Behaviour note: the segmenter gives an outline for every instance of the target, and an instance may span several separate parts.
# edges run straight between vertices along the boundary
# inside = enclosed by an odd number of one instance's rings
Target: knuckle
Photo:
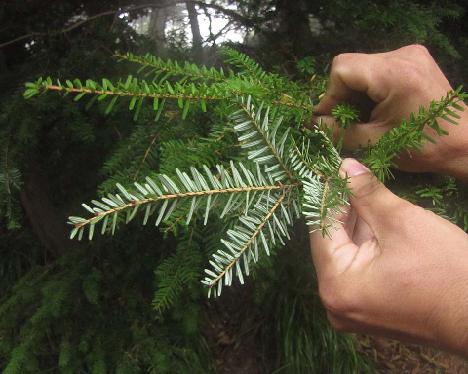
[[[398,51],[404,52],[405,54],[416,55],[429,55],[429,52],[427,48],[423,45],[415,43],[415,44],[408,45],[401,48]]]
[[[341,54],[334,56],[332,60],[332,67],[335,67],[341,63],[342,63],[343,59],[343,57],[344,59],[346,54]]]
[[[347,65],[352,59],[355,54],[349,53],[344,53],[335,56],[332,61],[332,71],[336,71],[341,69],[342,67]]]
[[[429,52],[427,48],[423,45],[419,44],[413,44],[408,47],[412,48],[415,51],[420,53],[429,54]]]

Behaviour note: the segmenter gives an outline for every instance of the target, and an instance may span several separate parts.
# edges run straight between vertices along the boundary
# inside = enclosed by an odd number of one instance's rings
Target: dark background
[[[182,257],[182,263],[164,261],[175,252],[182,254],[186,246],[203,254],[203,235],[187,243],[176,233],[163,233],[137,224],[122,228],[114,238],[103,237],[89,244],[69,241],[65,218],[96,193],[110,190],[116,180],[126,180],[159,166],[160,140],[154,140],[154,128],[145,124],[145,116],[135,122],[124,109],[110,116],[53,95],[27,101],[22,98],[24,82],[40,77],[109,79],[129,75],[129,65],[119,63],[111,56],[117,52],[148,53],[210,65],[221,64],[215,50],[224,42],[255,58],[264,68],[298,79],[306,79],[314,74],[326,75],[331,57],[342,52],[383,52],[413,43],[424,43],[442,67],[454,87],[467,81],[466,59],[468,51],[466,1],[414,1],[276,0],[152,1],[4,0],[0,6],[0,368],[9,373],[66,372],[75,373],[138,372],[171,373],[198,372],[321,372],[346,373],[390,365],[391,354],[374,362],[375,343],[336,334],[329,328],[317,297],[303,232],[287,248],[292,255],[279,255],[271,260],[277,265],[265,268],[247,287],[231,289],[221,301],[207,302],[197,278],[207,259],[202,256]],[[206,39],[200,33],[200,16],[225,18],[230,28],[248,35],[242,43],[231,43],[215,32]],[[191,274],[189,283],[171,297],[171,306],[162,312],[153,307],[155,295],[165,281],[177,285],[180,280],[179,268]],[[165,132],[167,141],[203,135],[204,130],[165,119],[175,127]],[[416,348],[405,353],[401,365],[427,365],[433,371],[440,363],[426,363]],[[131,26],[146,15],[149,21],[148,31],[141,35]],[[177,17],[187,26],[168,33],[168,24]],[[301,73],[296,67],[300,60],[306,68]],[[442,357],[440,366],[453,364]],[[150,157],[144,157],[150,147]]]

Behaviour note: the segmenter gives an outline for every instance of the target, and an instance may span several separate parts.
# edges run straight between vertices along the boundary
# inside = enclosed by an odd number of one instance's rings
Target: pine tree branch
[[[139,56],[128,53],[124,55],[120,54],[115,54],[114,56],[121,60],[125,60],[143,66],[138,70],[141,72],[146,69],[151,69],[156,72],[161,73],[167,73],[164,77],[165,80],[172,76],[181,76],[194,80],[202,79],[221,82],[227,79],[222,69],[208,68],[205,66],[200,66],[186,62],[181,66],[175,61],[167,60],[148,54],[144,56]]]
[[[288,107],[297,109],[304,110],[310,113],[313,113],[314,109],[314,105],[310,104],[301,103],[295,102],[289,102],[282,100],[271,100],[272,104],[275,104]]]
[[[158,93],[145,93],[141,92],[137,93],[118,90],[113,91],[107,90],[95,90],[83,88],[70,88],[62,86],[54,85],[47,85],[43,88],[47,90],[78,94],[82,93],[85,94],[103,95],[114,96],[137,97],[177,99],[200,100],[200,99],[209,100],[221,100],[225,98],[220,96],[200,95],[193,95],[181,93],[180,94]]]
[[[151,149],[155,143],[157,139],[159,134],[155,134],[152,138],[150,143],[147,149],[146,150],[144,155],[141,161],[139,166],[134,175],[133,180],[136,181],[138,177],[139,172],[141,168],[145,162],[149,155],[151,151]]]
[[[185,192],[162,195],[161,196],[143,199],[137,199],[117,207],[101,212],[95,212],[95,216],[73,224],[76,229],[79,229],[85,226],[96,222],[104,217],[129,209],[149,204],[154,204],[161,201],[172,200],[190,197],[200,197],[214,195],[228,194],[269,191],[281,190],[285,190],[297,187],[301,184],[295,182],[294,184],[284,185],[280,184],[276,185],[256,186],[252,186],[233,188],[217,189],[201,191]]]
[[[464,110],[458,103],[462,101],[468,97],[466,93],[462,92],[462,86],[455,90],[450,91],[438,101],[433,100],[430,104],[428,108],[420,107],[419,112],[415,114],[411,113],[409,120],[403,120],[399,127],[394,128],[382,136],[374,147],[370,148],[363,161],[382,181],[388,176],[391,175],[390,168],[395,166],[394,158],[404,150],[417,150],[421,148],[425,140],[434,141],[431,137],[424,133],[424,129],[428,126],[434,130],[439,136],[448,135],[447,131],[441,128],[437,120],[441,118],[452,124],[456,125],[460,117],[456,112]]]
[[[224,56],[226,62],[238,68],[240,71],[237,75],[253,80],[266,91],[281,95],[279,99],[273,99],[271,103],[294,108],[305,110],[312,113],[314,106],[310,104],[310,97],[304,94],[304,89],[300,87],[286,78],[276,74],[266,72],[254,59],[229,47],[223,47],[221,51]]]
[[[222,272],[221,272],[213,279],[208,283],[206,283],[210,289],[217,285],[236,264],[244,253],[251,248],[252,245],[257,238],[265,227],[265,226],[272,217],[275,212],[280,206],[286,197],[286,189],[283,189],[282,193],[275,203],[271,208],[260,224],[257,227],[251,236],[245,244],[241,248],[231,262],[225,266]]]
[[[310,158],[310,140],[307,141],[307,147],[305,143],[305,139],[303,139],[302,149],[301,151],[294,141],[291,150],[290,161],[293,166],[293,169],[295,169],[301,177],[305,177],[310,173],[317,175],[321,178],[326,178],[324,174]]]
[[[148,54],[144,56],[139,56],[128,53],[124,55],[118,54],[114,56],[120,59],[139,64],[142,66],[139,70],[139,73],[146,69],[151,69],[158,73],[166,73],[160,83],[172,76],[181,76],[193,80],[198,80],[202,79],[217,82],[225,82],[233,76],[226,76],[222,69],[208,68],[205,65],[200,67],[194,64],[190,64],[187,62],[181,67],[177,62],[170,60],[164,60],[158,57]],[[292,97],[284,95],[279,99],[275,99],[271,101],[274,104],[302,110],[312,113],[314,106],[310,104],[295,101]],[[248,71],[252,74],[262,75],[262,71],[257,63],[257,67],[248,65]],[[249,78],[237,73],[234,77],[243,80]],[[259,78],[258,83],[263,85],[264,89],[268,91],[271,90],[264,86],[262,80]],[[236,51],[236,56],[240,54]],[[234,74],[230,70],[230,75]],[[241,94],[239,91],[235,94]]]
[[[325,228],[326,222],[325,224],[326,214],[326,210],[328,209],[327,205],[328,201],[327,201],[330,188],[330,179],[328,178],[327,177],[323,183],[323,189],[321,201],[320,206],[320,212],[321,222],[320,229],[323,231]]]
[[[296,181],[296,179],[284,162],[282,158],[279,154],[275,146],[271,142],[268,136],[260,123],[258,122],[256,113],[254,113],[253,108],[250,103],[249,99],[247,103],[244,103],[242,100],[239,104],[241,108],[244,113],[250,120],[252,125],[260,136],[263,142],[263,144],[267,146],[270,152],[274,157],[276,161],[287,175],[290,181]],[[257,110],[261,111],[261,108]]]

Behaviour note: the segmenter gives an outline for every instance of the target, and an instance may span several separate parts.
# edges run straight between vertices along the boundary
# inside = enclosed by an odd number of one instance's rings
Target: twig
[[[97,217],[107,216],[123,210],[138,206],[155,203],[161,201],[189,197],[195,197],[213,195],[217,195],[227,193],[234,193],[268,191],[280,190],[284,192],[287,189],[291,189],[300,185],[300,182],[284,185],[280,184],[276,185],[259,186],[237,187],[221,189],[198,191],[192,191],[161,195],[139,200],[135,200],[123,205],[112,208],[106,211],[96,212],[95,216],[78,223],[74,224],[75,228],[79,229],[91,223]]]
[[[283,188],[282,194],[268,212],[259,225],[255,230],[249,239],[239,250],[239,254],[224,268],[222,272],[221,272],[213,279],[209,285],[210,288],[214,287],[236,263],[239,258],[243,255],[245,251],[247,251],[254,242],[256,238],[262,231],[264,227],[286,197],[286,192]]]
[[[231,26],[234,21],[232,20],[228,21],[227,23],[218,33],[214,34],[212,33],[211,28],[211,19],[210,22],[210,37],[205,41],[208,42],[212,41],[215,43],[217,38],[221,36],[223,33],[227,32],[227,29]]]
[[[148,147],[145,152],[144,157],[143,157],[139,166],[135,173],[133,180],[136,181],[137,178],[140,170],[147,158],[151,150],[151,149],[155,142],[159,134],[155,134],[152,139]]]

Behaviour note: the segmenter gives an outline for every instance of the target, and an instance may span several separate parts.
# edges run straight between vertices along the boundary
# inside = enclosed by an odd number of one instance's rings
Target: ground
[[[204,328],[208,342],[215,355],[216,374],[262,374],[271,373],[276,366],[274,360],[274,347],[259,347],[259,334],[262,318],[251,318],[253,305],[246,296],[250,291],[248,285],[243,287],[233,287],[226,292],[234,297],[225,298],[222,306],[216,302],[207,302],[207,315]],[[403,344],[394,340],[364,336],[356,336],[358,343],[358,348],[361,353],[368,356],[375,364],[376,372],[380,374],[468,374],[468,361],[456,356],[435,349],[414,345]]]
[[[376,364],[379,373],[385,374],[402,373],[420,374],[427,373],[432,373],[463,374],[468,373],[468,361],[456,356],[438,350],[416,345],[407,345],[393,340],[364,336],[358,336],[360,351],[371,357]]]

